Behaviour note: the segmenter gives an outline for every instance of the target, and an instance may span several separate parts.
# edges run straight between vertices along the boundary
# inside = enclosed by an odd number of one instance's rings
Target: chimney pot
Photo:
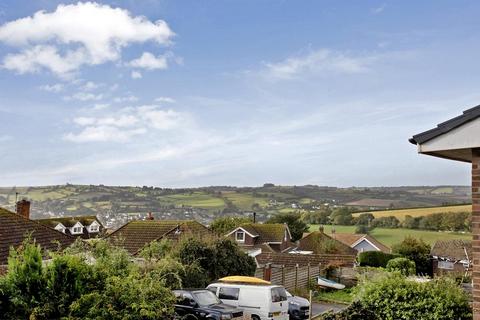
[[[256,221],[256,212],[253,212],[253,222],[255,225]]]
[[[24,199],[19,201],[16,204],[16,213],[21,216],[27,219],[30,219],[30,205],[31,205],[30,201]]]

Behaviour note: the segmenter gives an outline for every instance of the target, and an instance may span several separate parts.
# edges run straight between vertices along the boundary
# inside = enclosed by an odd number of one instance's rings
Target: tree
[[[218,239],[210,242],[202,241],[195,238],[185,238],[176,249],[176,255],[184,266],[187,266],[186,274],[184,280],[193,282],[184,282],[183,285],[187,287],[203,287],[207,284],[220,278],[231,275],[238,275],[253,276],[256,269],[256,264],[254,259],[242,251],[235,242],[229,239],[225,238]],[[204,274],[205,283],[199,286],[199,280],[191,276],[196,274]]]
[[[224,217],[219,217],[213,220],[211,224],[210,225],[211,230],[217,234],[218,235],[224,235],[238,227],[244,224],[253,222],[252,221],[252,219],[248,217],[240,216],[228,216]]]
[[[7,314],[11,312],[15,317],[28,319],[32,315],[38,313],[42,313],[46,292],[46,282],[42,259],[42,251],[40,246],[36,244],[27,237],[20,247],[15,250],[12,247],[8,261],[8,272],[5,278],[5,286],[10,289],[10,295],[6,307]]]
[[[400,221],[394,216],[387,216],[389,217],[384,217],[376,218],[372,221],[371,226],[374,227],[393,228],[398,228],[400,224]]]
[[[419,224],[421,217],[413,217],[409,215],[406,215],[403,222],[402,223],[402,227],[410,229],[417,229],[419,228]]]
[[[370,228],[366,225],[357,225],[355,231],[356,234],[368,234],[370,232]]]
[[[417,239],[410,236],[407,236],[401,243],[397,244],[392,247],[392,252],[400,255],[410,260],[415,262],[417,274],[430,274],[432,273],[430,257],[430,246],[421,239]]]
[[[149,274],[143,275],[133,273],[125,277],[109,277],[106,281],[104,290],[100,291],[94,291],[84,295],[71,305],[71,314],[70,319],[78,320],[83,319],[91,320],[96,319],[104,319],[121,320],[125,319],[136,320],[151,320],[168,318],[173,312],[173,306],[175,302],[175,297],[169,288],[168,290],[165,282],[159,280],[155,277],[151,277]]]
[[[270,218],[266,223],[286,223],[290,230],[292,237],[292,241],[296,241],[302,238],[304,233],[309,230],[309,226],[305,222],[301,220],[301,215],[298,213],[281,213],[283,214],[278,214]]]
[[[371,222],[375,219],[374,215],[371,213],[362,213],[364,214],[360,214],[359,216],[356,220],[356,225],[361,225],[370,226]]]
[[[332,222],[337,225],[352,225],[353,221],[352,213],[350,212],[349,208],[345,207],[339,207],[341,208],[337,208],[332,212],[331,217]]]

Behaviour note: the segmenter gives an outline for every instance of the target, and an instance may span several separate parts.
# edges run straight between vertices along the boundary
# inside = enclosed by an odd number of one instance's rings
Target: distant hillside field
[[[327,207],[350,206],[355,205],[355,211],[374,210],[384,210],[390,207],[401,208],[434,207],[447,204],[464,204],[471,200],[471,188],[466,186],[433,186],[374,187],[370,188],[360,187],[341,188],[315,185],[293,186],[284,186],[267,183],[263,186],[251,187],[215,186],[192,188],[167,188],[148,186],[74,185],[70,184],[62,185],[27,187],[0,187],[0,206],[11,210],[15,209],[15,200],[25,198],[32,201],[32,218],[43,218],[61,216],[96,215],[113,228],[120,226],[129,219],[143,219],[150,211],[156,219],[194,219],[207,225],[218,216],[227,215],[236,215],[251,216],[255,211],[259,221],[263,221],[276,214],[290,212],[302,213],[320,211]],[[401,210],[394,213],[401,214]]]
[[[426,243],[432,244],[438,240],[450,240],[455,239],[472,240],[472,235],[468,233],[435,232],[433,231],[415,230],[399,228],[398,229],[380,228],[375,228],[371,233],[371,235],[384,244],[391,247],[393,245],[402,241],[406,236],[410,236],[423,239]],[[335,228],[337,233],[354,233],[356,226],[335,226],[327,225],[323,227],[325,232],[332,237],[332,228]],[[318,230],[319,226],[317,225],[310,225],[310,231]]]
[[[471,205],[458,205],[456,206],[445,206],[425,208],[404,209],[394,210],[372,211],[367,211],[353,214],[354,217],[358,217],[361,213],[372,213],[375,218],[391,216],[394,216],[401,221],[405,219],[405,216],[409,215],[413,217],[424,216],[430,215],[435,213],[456,212],[471,212],[472,208]]]

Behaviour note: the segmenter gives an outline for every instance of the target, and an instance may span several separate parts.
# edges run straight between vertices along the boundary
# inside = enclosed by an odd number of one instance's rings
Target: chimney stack
[[[256,221],[256,212],[253,212],[253,222],[255,225]]]
[[[30,217],[30,205],[31,205],[30,201],[24,199],[19,201],[16,204],[16,213],[21,216],[27,219],[31,218]]]
[[[148,215],[147,220],[154,220],[154,218],[151,211],[150,213],[149,211]]]

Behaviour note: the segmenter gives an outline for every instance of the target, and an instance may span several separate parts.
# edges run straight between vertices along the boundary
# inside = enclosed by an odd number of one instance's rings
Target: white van
[[[253,285],[245,284],[223,283],[213,283],[206,288],[216,294],[221,301],[225,304],[233,306],[243,310],[245,314],[251,315],[252,320],[289,320],[287,294],[285,288],[281,286],[271,285]]]

